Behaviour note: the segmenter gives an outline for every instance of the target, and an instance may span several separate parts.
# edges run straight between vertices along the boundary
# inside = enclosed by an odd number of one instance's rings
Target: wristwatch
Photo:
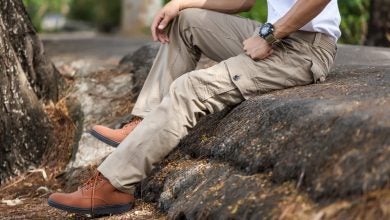
[[[265,23],[260,27],[259,36],[266,40],[270,45],[276,44],[276,43],[280,42],[280,39],[277,39],[274,35],[274,26],[270,23]]]

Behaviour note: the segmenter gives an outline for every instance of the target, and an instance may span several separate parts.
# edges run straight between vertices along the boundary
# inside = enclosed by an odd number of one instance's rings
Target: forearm
[[[180,10],[183,10],[187,8],[199,8],[212,10],[227,13],[231,13],[231,14],[249,10],[254,4],[256,0],[172,0],[174,1],[178,1],[180,4]]]
[[[309,22],[317,16],[326,6],[331,0],[298,0],[294,6],[288,11],[289,12],[274,24],[275,30],[274,34],[276,38],[281,39],[298,30]]]

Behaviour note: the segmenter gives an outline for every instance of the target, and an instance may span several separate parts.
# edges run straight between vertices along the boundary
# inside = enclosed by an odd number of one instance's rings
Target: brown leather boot
[[[48,204],[53,207],[59,209],[69,212],[81,214],[100,215],[119,214],[128,211],[132,208],[134,200],[134,196],[120,191],[111,185],[110,182],[99,173],[97,173],[78,190],[72,193],[53,193],[48,200]]]
[[[131,121],[120,129],[113,129],[100,125],[95,125],[90,132],[91,135],[103,142],[111,146],[116,147],[125,139],[142,120],[142,118],[138,117],[133,117]]]

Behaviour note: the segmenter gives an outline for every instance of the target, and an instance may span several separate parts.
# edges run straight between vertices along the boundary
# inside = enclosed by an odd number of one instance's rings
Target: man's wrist
[[[283,28],[277,21],[274,25],[274,34],[275,38],[280,39],[282,39],[289,35],[287,32],[286,34],[283,30]]]
[[[264,23],[260,28],[259,32],[259,36],[265,40],[266,42],[272,46],[272,45],[277,43],[280,42],[280,39],[276,38],[274,34],[275,32],[275,27],[270,23]]]
[[[173,6],[179,11],[183,10],[182,9],[182,5],[180,1],[181,0],[173,0],[169,1],[166,5],[166,6],[169,5],[172,7]]]
[[[183,10],[182,9],[181,2],[180,0],[177,0],[178,8],[179,6],[179,11]]]
[[[178,7],[179,11],[183,10],[184,8],[183,9],[183,5],[181,1],[182,0],[174,0]]]

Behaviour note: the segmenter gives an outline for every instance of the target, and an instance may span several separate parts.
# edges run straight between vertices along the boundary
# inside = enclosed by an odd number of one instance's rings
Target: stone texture
[[[91,127],[95,124],[110,124],[112,121],[121,117],[123,113],[130,111],[132,107],[131,97],[132,93],[132,75],[126,72],[110,70],[108,71],[100,71],[82,75],[79,77],[76,76],[76,81],[72,92],[71,93],[70,98],[78,101],[81,105],[83,116],[83,132],[73,161],[71,162],[70,167],[74,168],[78,168],[86,166],[99,164],[106,155],[112,152],[113,148],[97,140],[88,133]]]
[[[73,171],[100,164],[104,158],[115,149],[105,144],[98,140],[88,133],[92,126],[96,124],[101,124],[112,127],[120,127],[117,125],[129,118],[131,110],[133,106],[133,101],[140,91],[153,62],[155,56],[159,48],[159,44],[149,44],[124,57],[116,67],[110,63],[101,63],[97,62],[93,59],[89,60],[83,59],[68,63],[66,70],[73,72],[71,76],[74,81],[74,86],[70,92],[69,99],[73,102],[80,103],[83,117],[82,118],[83,125],[80,140],[74,150],[74,155],[72,160],[67,167],[71,177],[73,175]],[[65,65],[61,62],[60,65]]]
[[[364,47],[349,45],[339,45],[338,48],[337,56],[335,64],[337,66],[348,66],[352,65],[367,66],[376,66],[389,65],[390,55],[390,48],[372,47]]]
[[[120,67],[124,69],[129,72],[134,72],[134,84],[132,92],[134,93],[133,100],[135,102],[138,95],[141,90],[144,83],[151,68],[160,46],[160,43],[151,43],[145,45],[138,49],[135,53],[131,53],[123,57],[119,63]]]
[[[361,47],[341,46],[336,66],[325,83],[294,88],[266,94],[244,102],[238,106],[204,118],[166,159],[156,166],[152,175],[140,184],[136,195],[144,201],[155,204],[172,219],[351,219],[355,218],[378,219],[390,218],[390,192],[388,185],[390,170],[390,113],[390,66],[386,66],[383,59],[390,54],[386,49],[377,49]],[[125,103],[131,103],[146,76],[158,46],[147,46],[122,60],[118,72],[109,74],[85,75],[77,80],[76,87],[79,91],[76,96],[86,104],[84,114],[91,114],[85,119],[86,127],[96,121],[109,123],[126,114],[124,110],[114,110],[121,113],[112,115],[103,110],[109,103],[121,106],[117,100],[129,97]],[[92,164],[96,165],[111,149],[107,150],[92,138],[84,133],[76,158],[84,167]],[[360,57],[353,60],[348,58],[357,51],[370,51],[369,59]],[[116,85],[124,90],[114,90],[109,84]],[[129,88],[123,85],[124,79],[128,80]],[[105,93],[108,99],[96,98]],[[91,147],[89,151],[82,152],[81,148]],[[210,65],[213,63],[205,60],[202,65]],[[88,83],[90,90],[81,89]],[[124,72],[131,77],[126,78]],[[92,104],[96,108],[89,108]]]
[[[294,88],[263,95],[247,101],[236,107],[204,118],[190,133],[167,159],[155,168],[154,174],[143,182],[139,188],[139,194],[144,200],[157,203],[162,210],[168,213],[169,219],[291,219],[296,214],[302,215],[300,219],[352,219],[352,214],[361,210],[365,197],[379,190],[386,195],[388,184],[390,172],[390,92],[390,66],[379,65],[373,55],[363,66],[350,65],[357,61],[336,65],[326,83]],[[367,209],[367,213],[374,213],[377,218],[390,218],[387,210],[390,204],[385,202],[384,209],[373,206]],[[369,49],[363,48],[341,47],[351,51]],[[307,210],[306,215],[295,210],[300,208]],[[360,198],[355,206],[351,206],[355,198]],[[386,201],[389,197],[382,200],[378,197],[372,196],[375,200]],[[385,49],[377,52],[377,56],[383,52],[387,55]],[[294,203],[298,207],[290,208]]]

